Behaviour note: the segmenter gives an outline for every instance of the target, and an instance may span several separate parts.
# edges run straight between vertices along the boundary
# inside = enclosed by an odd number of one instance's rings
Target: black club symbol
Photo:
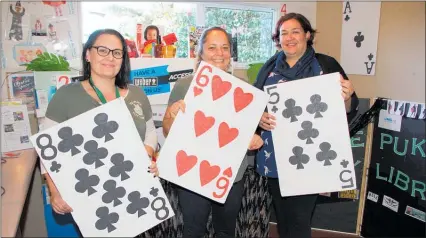
[[[104,164],[101,160],[106,158],[108,154],[108,150],[102,147],[98,148],[98,144],[95,140],[90,140],[85,143],[84,147],[85,149],[88,153],[83,156],[83,162],[88,165],[93,165],[91,164],[95,163],[95,168],[98,168],[104,165]]]
[[[284,103],[286,107],[282,112],[283,117],[287,118],[291,118],[291,122],[298,121],[296,116],[300,116],[302,113],[302,109],[300,106],[296,106],[296,103],[294,99],[290,99],[286,100],[285,103]]]
[[[357,32],[357,34],[354,38],[354,40],[356,43],[356,47],[359,48],[361,47],[361,44],[364,40],[364,35],[360,35],[363,33],[361,32]]]
[[[118,222],[119,218],[119,216],[117,213],[113,212],[110,213],[108,207],[103,206],[105,207],[100,207],[96,210],[96,214],[99,219],[96,221],[95,226],[98,230],[102,230],[107,229],[109,233],[115,230],[116,230],[116,228],[113,224]]]
[[[95,116],[94,121],[98,126],[95,127],[92,131],[92,135],[97,138],[101,138],[105,137],[105,142],[112,140],[114,138],[111,134],[117,131],[119,126],[117,122],[113,121],[108,121],[108,115],[105,113],[100,113]]]
[[[313,142],[311,138],[315,138],[319,135],[319,131],[317,129],[313,128],[312,127],[312,122],[308,121],[304,121],[303,123],[302,121],[301,127],[304,129],[298,132],[298,136],[301,140],[305,140],[306,138],[306,144],[312,144]]]
[[[138,217],[139,217],[146,214],[145,210],[143,209],[148,207],[150,203],[149,199],[145,197],[141,197],[141,194],[137,191],[133,191],[135,192],[131,192],[128,196],[128,199],[130,202],[126,209],[128,213],[133,214],[138,213]]]
[[[328,166],[332,165],[331,160],[333,160],[337,157],[337,153],[335,151],[331,150],[330,151],[331,146],[330,143],[326,142],[324,142],[319,145],[321,152],[318,152],[316,156],[317,160],[321,162],[322,161],[324,161],[324,166]]]
[[[158,195],[159,189],[154,187],[152,187],[150,191],[150,194],[155,197],[159,196]]]
[[[303,153],[303,148],[298,146],[295,146],[292,150],[294,155],[289,158],[289,160],[290,164],[295,165],[297,165],[296,169],[304,169],[304,168],[303,164],[307,164],[308,163],[310,159],[308,155],[304,154]]]
[[[89,171],[85,169],[80,169],[75,173],[75,177],[78,181],[75,186],[75,190],[80,193],[85,193],[87,190],[88,196],[89,196],[97,192],[93,187],[97,185],[98,185],[100,180],[98,176],[94,175],[89,175]]]
[[[308,105],[306,109],[310,114],[315,114],[314,118],[316,118],[323,117],[321,113],[327,111],[328,107],[327,103],[321,102],[321,96],[317,94],[315,94],[310,97],[311,104]]]
[[[113,180],[109,180],[104,183],[103,187],[106,191],[106,192],[102,197],[102,201],[106,203],[110,203],[113,202],[114,207],[119,205],[122,204],[122,203],[119,198],[123,198],[125,196],[126,192],[126,190],[122,187],[117,187],[117,185],[115,181]]]
[[[58,173],[61,167],[61,164],[60,164],[55,161],[53,161],[50,168],[51,171],[54,172]]]
[[[123,181],[131,177],[126,173],[129,172],[133,169],[133,163],[130,161],[124,161],[124,157],[123,154],[119,153],[115,153],[111,158],[111,162],[115,165],[110,168],[109,173],[112,177],[117,177],[121,175],[121,181]]]
[[[58,150],[64,153],[65,153],[71,150],[71,155],[73,156],[81,152],[80,151],[77,147],[78,146],[79,146],[83,143],[84,139],[82,135],[78,134],[73,134],[72,128],[68,127],[63,127],[58,131],[58,135],[62,140],[58,145]]]

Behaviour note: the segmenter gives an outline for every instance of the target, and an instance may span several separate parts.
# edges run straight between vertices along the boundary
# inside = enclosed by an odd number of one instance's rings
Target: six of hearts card
[[[205,62],[201,62],[184,99],[186,106],[185,113],[179,112],[161,150],[157,163],[160,173],[160,177],[206,197],[221,203],[225,202],[231,188],[236,175],[268,101],[268,95],[264,92],[233,76]]]

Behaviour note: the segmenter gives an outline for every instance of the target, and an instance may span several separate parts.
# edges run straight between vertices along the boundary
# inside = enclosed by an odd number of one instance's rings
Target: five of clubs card
[[[277,125],[272,132],[280,186],[282,196],[288,196],[347,190],[354,189],[356,185],[353,161],[345,109],[341,94],[340,77],[338,73],[334,73],[265,87],[265,89],[271,96],[268,105],[268,111],[276,117]]]

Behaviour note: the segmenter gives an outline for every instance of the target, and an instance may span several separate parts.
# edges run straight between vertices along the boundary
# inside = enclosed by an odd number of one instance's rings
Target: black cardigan
[[[339,72],[345,80],[349,80],[343,69],[337,61],[332,57],[322,54],[316,53],[315,56],[319,63],[321,67],[324,74]],[[263,90],[264,85],[270,73],[274,69],[276,60],[279,54],[278,52],[267,61],[261,68],[258,74],[255,83],[253,84],[257,89]],[[359,100],[355,92],[351,95],[351,110],[347,113],[347,117],[348,123],[356,116],[358,108]]]

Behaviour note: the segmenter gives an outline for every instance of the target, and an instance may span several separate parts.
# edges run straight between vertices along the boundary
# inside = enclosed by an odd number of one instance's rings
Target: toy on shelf
[[[177,47],[173,44],[177,42],[177,38],[174,32],[164,36],[163,39],[165,46],[162,47],[162,54],[163,58],[174,58],[176,55]]]

